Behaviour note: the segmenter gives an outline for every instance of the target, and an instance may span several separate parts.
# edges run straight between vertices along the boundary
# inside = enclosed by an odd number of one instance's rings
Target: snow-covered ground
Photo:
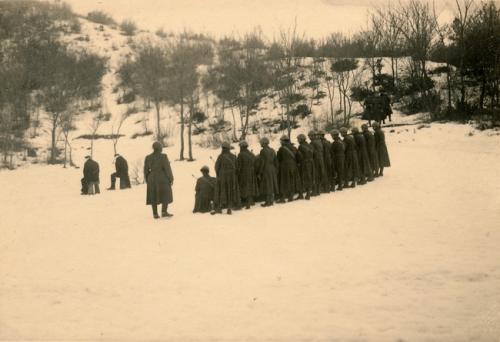
[[[194,178],[202,164],[214,164],[210,159],[217,151],[196,149],[196,162],[178,162],[176,146],[168,149],[175,177],[173,218],[154,220],[145,202],[145,185],[90,197],[78,195],[81,170],[39,165],[0,173],[0,340],[181,340],[372,341],[498,341],[500,337],[500,160],[500,136],[476,131],[467,125],[434,124],[427,128],[417,129],[418,125],[387,128],[386,132],[392,165],[383,178],[367,185],[306,201],[216,216],[192,214]],[[144,139],[120,141],[120,149],[130,162],[149,153],[151,140]],[[110,142],[98,140],[96,148],[97,160],[101,162],[102,188],[108,185],[108,175],[112,171]]]

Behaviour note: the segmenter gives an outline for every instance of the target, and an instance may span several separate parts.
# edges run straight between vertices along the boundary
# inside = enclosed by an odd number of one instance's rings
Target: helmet
[[[154,151],[161,152],[163,148],[163,145],[158,141],[157,141],[153,143],[152,147]]]

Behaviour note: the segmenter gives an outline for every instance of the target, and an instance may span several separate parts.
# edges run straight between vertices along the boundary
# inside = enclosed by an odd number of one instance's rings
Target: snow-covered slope
[[[500,137],[472,131],[468,125],[435,124],[427,128],[404,126],[387,129],[387,139],[393,167],[386,170],[384,177],[366,185],[306,201],[236,212],[231,216],[192,215],[194,184],[193,176],[217,151],[199,150],[197,162],[172,162],[175,177],[173,219],[154,220],[145,202],[145,185],[90,197],[78,195],[81,170],[39,165],[0,174],[1,206],[0,227],[0,339],[95,340],[241,340],[440,341],[495,341],[500,335],[500,274],[499,259],[500,186],[497,181],[500,157]],[[101,162],[104,188],[113,165],[109,162]],[[143,154],[148,151],[146,142],[142,151],[135,145],[130,145]],[[173,146],[166,153],[176,155]],[[128,142],[121,147],[128,151]]]

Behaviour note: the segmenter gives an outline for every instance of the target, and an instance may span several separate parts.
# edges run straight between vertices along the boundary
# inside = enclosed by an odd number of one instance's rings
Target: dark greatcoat
[[[324,158],[326,174],[328,182],[325,184],[327,187],[327,189],[330,185],[334,184],[334,167],[331,152],[331,142],[325,139],[322,139],[321,141],[323,145]]]
[[[289,144],[285,144],[280,147],[277,154],[277,158],[279,163],[279,170],[278,174],[279,182],[280,195],[284,197],[290,197],[294,195],[300,187],[299,182],[299,172],[297,164],[297,152],[293,145]]]
[[[241,207],[241,199],[237,174],[236,175],[237,167],[237,157],[229,151],[223,150],[221,154],[218,157],[215,164],[215,170],[217,177],[215,192],[215,203],[217,208],[224,208],[235,209]]]
[[[312,190],[314,184],[315,174],[314,155],[314,151],[312,147],[306,142],[301,142],[298,149],[297,159],[298,163],[299,171],[302,183],[303,190],[307,189]]]
[[[361,174],[365,176],[372,176],[372,169],[370,163],[367,147],[365,138],[363,134],[362,133],[358,133],[354,135],[354,139],[356,143],[357,152],[358,156],[358,161],[360,168]]]
[[[377,152],[378,156],[379,166],[382,167],[391,167],[388,151],[385,140],[385,136],[384,132],[380,129],[376,129],[374,134],[375,142],[375,148]]]
[[[379,168],[378,155],[376,151],[375,144],[375,139],[373,134],[369,131],[364,131],[363,134],[365,138],[367,149],[371,167],[372,167],[372,170],[378,170]]]
[[[87,160],[84,164],[83,172],[84,178],[84,179],[87,184],[91,182],[99,182],[99,164],[95,161],[91,159],[87,159]]]
[[[145,158],[144,167],[144,178],[147,183],[147,198],[146,205],[169,204],[173,202],[173,196],[171,184],[172,184],[174,179],[170,164],[167,155],[160,152],[153,152]]]
[[[258,186],[255,167],[256,167],[256,158],[254,154],[246,148],[242,148],[237,158],[237,173],[239,182],[240,192],[242,198],[254,198],[258,196]]]
[[[314,151],[314,155],[313,155],[315,166],[315,182],[316,186],[328,184],[328,180],[325,165],[323,146],[323,144],[320,140],[316,139],[311,142],[311,146],[313,147]]]
[[[331,145],[331,154],[333,163],[335,180],[337,184],[343,185],[345,181],[345,173],[344,175],[345,167],[345,147],[343,142],[339,139],[334,141]]]
[[[216,178],[212,177],[208,175],[198,178],[195,189],[196,192],[195,197],[195,203],[193,213],[205,213],[210,212],[212,208],[211,204],[214,200],[214,196],[216,183]]]
[[[279,193],[278,181],[277,178],[278,162],[276,152],[270,146],[266,146],[261,149],[260,156],[260,163],[258,171],[260,182],[259,186],[260,194],[266,196],[274,195]]]
[[[346,135],[343,140],[345,149],[345,164],[344,173],[346,181],[351,181],[359,177],[360,173],[358,162],[356,146],[354,139],[351,135]]]
[[[118,156],[115,161],[116,177],[120,178],[120,188],[131,188],[130,181],[128,170],[128,164],[126,160],[126,159],[121,156]]]

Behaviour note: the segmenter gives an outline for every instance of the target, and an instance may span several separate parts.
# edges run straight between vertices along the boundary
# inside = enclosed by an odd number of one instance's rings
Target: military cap
[[[311,137],[315,136],[316,134],[317,133],[313,130],[312,130],[308,132],[308,136]]]
[[[205,165],[206,166],[204,166],[199,170],[202,172],[209,172],[209,167]]]
[[[330,134],[332,134],[330,135],[334,137],[336,136],[338,137],[340,133],[339,132],[337,129],[333,129],[335,130],[332,130]]]
[[[304,141],[306,140],[306,136],[304,134],[300,134],[297,136],[297,140],[300,141]]]
[[[359,131],[358,127],[353,127],[351,130],[352,133],[355,134],[359,133]]]
[[[288,136],[286,135],[282,135],[280,139],[282,141],[289,141],[290,140]]]
[[[223,149],[231,149],[231,145],[229,143],[225,141],[225,142],[222,143],[221,146]]]
[[[269,143],[269,139],[266,137],[264,137],[260,139],[260,144],[263,145],[268,145]]]
[[[83,158],[88,159],[92,158],[91,157],[90,155],[87,155]]]
[[[239,146],[242,147],[248,147],[248,143],[244,140],[242,140],[239,142]]]
[[[362,124],[361,127],[363,131],[369,130],[368,129],[368,125],[366,124]]]
[[[339,131],[340,131],[341,134],[346,134],[348,133],[348,129],[345,127],[341,127]]]
[[[372,125],[373,128],[379,128],[380,126],[381,125],[377,122],[374,122]]]
[[[322,136],[326,135],[324,134],[326,133],[322,130],[319,130],[317,133],[317,135]]]

